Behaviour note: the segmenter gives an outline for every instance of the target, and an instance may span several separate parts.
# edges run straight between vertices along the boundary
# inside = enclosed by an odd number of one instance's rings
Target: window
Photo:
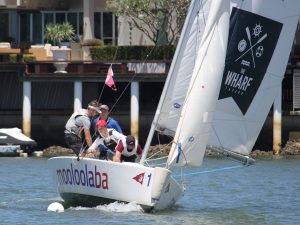
[[[94,32],[95,38],[102,39],[101,24],[101,13],[99,12],[95,12],[94,15]]]
[[[39,13],[41,12],[26,12],[24,11],[19,14],[20,28],[20,41],[25,42],[29,42],[36,44],[44,43],[47,40],[43,40],[44,36],[44,30],[46,25],[52,23],[62,23],[68,21],[73,27],[76,35],[83,36],[83,12],[46,11]],[[105,44],[116,44],[116,38],[118,34],[117,29],[117,17],[111,12],[94,12],[94,34],[95,38],[102,39]],[[4,41],[8,35],[8,13],[0,13],[0,27],[2,28],[2,32],[0,34],[0,40]]]
[[[66,20],[65,13],[56,13],[56,23],[64,23]]]
[[[83,12],[79,13],[79,35],[83,36],[83,13],[81,13]]]
[[[33,13],[32,16],[33,17],[32,22],[33,23],[32,30],[32,43],[35,44],[39,44],[43,43],[42,36],[43,38],[42,29],[42,14],[40,13]]]
[[[113,24],[113,14],[110,12],[104,12],[103,15],[103,39],[106,45],[107,44],[112,44]]]
[[[9,24],[8,19],[8,13],[0,13],[0,25],[1,29],[0,36],[0,41],[5,42],[7,42],[9,26],[8,28]]]
[[[54,14],[52,13],[44,13],[44,23],[45,27],[47,24],[54,23]]]
[[[77,33],[77,28],[78,30],[77,21],[77,13],[67,13],[67,21],[73,26],[75,33],[76,35]]]
[[[20,40],[21,42],[25,42],[30,41],[30,34],[31,30],[30,23],[30,14],[28,13],[21,13],[20,16]]]

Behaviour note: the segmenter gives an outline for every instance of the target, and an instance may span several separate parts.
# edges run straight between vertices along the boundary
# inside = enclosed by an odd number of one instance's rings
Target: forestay
[[[177,127],[175,136],[168,159],[168,167],[175,165],[186,165],[199,166],[201,165],[209,135],[209,130],[211,125],[213,113],[216,103],[220,87],[224,65],[228,38],[229,24],[229,1],[213,0],[211,5],[206,25],[201,42],[197,51],[195,65],[187,92],[180,119]]]
[[[209,140],[209,145],[220,148],[229,149],[237,153],[244,155],[248,155],[252,149],[277,94],[281,86],[292,44],[300,12],[300,0],[231,0],[232,3],[228,49],[222,83],[212,127],[212,131]]]

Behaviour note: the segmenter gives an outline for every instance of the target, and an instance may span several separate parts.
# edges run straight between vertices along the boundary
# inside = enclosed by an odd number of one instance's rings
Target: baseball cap
[[[97,128],[99,126],[106,127],[107,126],[107,122],[104,120],[98,120],[96,124]]]
[[[108,111],[109,111],[109,107],[108,106],[103,104],[103,105],[100,106],[100,110],[103,109],[107,110]]]
[[[135,146],[135,139],[132,135],[128,135],[126,138],[126,141],[127,147],[132,148]]]

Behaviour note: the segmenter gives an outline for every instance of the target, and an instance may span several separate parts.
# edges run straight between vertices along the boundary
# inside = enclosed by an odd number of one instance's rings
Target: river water
[[[202,171],[206,173],[183,177],[187,189],[184,197],[171,209],[165,211],[149,213],[142,213],[138,205],[130,204],[113,203],[109,205],[92,208],[68,208],[62,213],[48,212],[47,208],[50,203],[61,200],[56,190],[54,182],[47,166],[47,158],[0,158],[0,224],[40,224],[86,224],[152,224],[169,225],[180,224],[223,224],[268,224],[277,225],[300,224],[300,157],[272,159],[257,159],[256,164],[249,167],[212,172],[212,169],[230,167],[238,164],[226,159],[206,158],[202,167],[185,169],[184,173],[188,174]]]

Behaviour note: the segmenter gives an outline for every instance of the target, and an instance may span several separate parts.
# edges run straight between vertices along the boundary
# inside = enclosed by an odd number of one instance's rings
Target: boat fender
[[[57,202],[54,202],[52,203],[48,206],[47,211],[57,212],[59,213],[64,212],[64,207],[61,203]]]
[[[157,168],[154,168],[154,174],[153,183],[151,191],[151,198],[155,200],[159,200],[164,187],[169,179],[169,177],[171,172],[167,169],[159,167],[155,167]]]

